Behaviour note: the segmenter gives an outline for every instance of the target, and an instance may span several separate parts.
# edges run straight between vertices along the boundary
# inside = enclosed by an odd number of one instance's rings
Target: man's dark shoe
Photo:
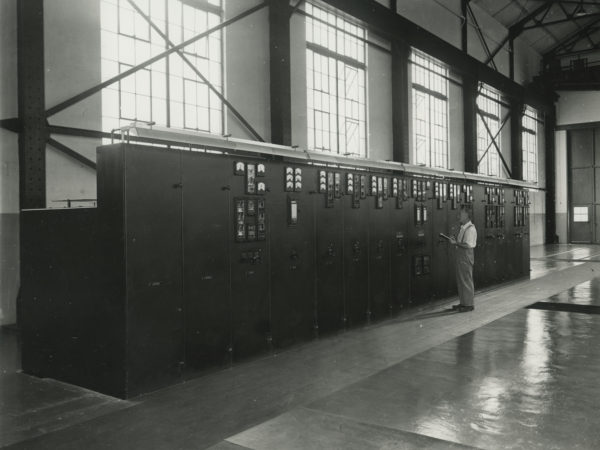
[[[469,312],[474,310],[474,306],[471,306],[459,305],[459,307],[457,308],[459,312]]]
[[[452,310],[459,310],[462,305],[458,304],[454,304],[456,305],[452,305]]]

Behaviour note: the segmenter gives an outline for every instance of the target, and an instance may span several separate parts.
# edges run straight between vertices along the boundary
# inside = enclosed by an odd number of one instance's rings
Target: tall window
[[[110,130],[127,124],[135,120],[153,122],[162,125],[221,134],[223,130],[223,107],[219,99],[179,54],[174,53],[102,90],[102,104],[103,130]],[[102,77],[107,79],[134,67],[171,47],[165,40],[131,4],[136,4],[168,38],[175,46],[222,22],[221,0],[101,0]],[[218,31],[184,48],[183,52],[190,63],[221,93],[223,88],[222,59],[222,35]]]
[[[412,104],[413,126],[413,155],[415,163],[433,167],[448,168],[448,69],[440,62],[414,49],[411,56],[412,70]]]
[[[500,125],[501,103],[500,94],[482,85],[477,100],[477,106],[479,110],[477,122],[477,140],[478,172],[490,176],[500,176],[501,172],[501,161],[497,149],[501,149],[500,134],[499,135]],[[495,146],[492,138],[495,135]]]
[[[522,117],[522,140],[523,174],[524,181],[538,182],[537,165],[537,111],[527,106]]]
[[[352,156],[366,156],[366,66],[365,29],[328,11],[307,2],[306,6],[307,74],[308,144],[310,149]]]

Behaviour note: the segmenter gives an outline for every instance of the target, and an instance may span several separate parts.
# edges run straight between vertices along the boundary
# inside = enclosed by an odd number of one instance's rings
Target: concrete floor
[[[139,449],[377,449],[448,448],[589,449],[600,447],[600,419],[596,411],[600,396],[597,378],[600,371],[600,295],[600,247],[559,245],[532,248],[532,278],[477,294],[475,312],[460,314],[449,311],[450,299],[423,310],[413,310],[395,320],[325,338],[277,355],[245,364],[125,402],[50,380],[41,380],[18,373],[18,336],[4,329],[0,338],[0,446],[23,449]]]

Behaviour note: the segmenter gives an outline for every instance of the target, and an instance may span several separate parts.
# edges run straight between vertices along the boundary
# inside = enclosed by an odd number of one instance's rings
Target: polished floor
[[[462,314],[449,311],[450,299],[425,310],[416,310],[390,321],[326,338],[271,357],[245,364],[125,402],[50,380],[41,380],[18,373],[18,341],[16,333],[5,329],[0,336],[0,446],[23,449],[324,449],[503,448],[526,449],[600,449],[600,418],[596,412],[600,403],[600,345],[600,246],[559,246],[533,247],[531,278],[477,294],[475,312]]]

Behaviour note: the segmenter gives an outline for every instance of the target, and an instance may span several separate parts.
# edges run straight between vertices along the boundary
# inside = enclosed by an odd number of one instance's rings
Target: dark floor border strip
[[[588,314],[600,314],[600,306],[596,305],[584,305],[563,303],[541,302],[537,302],[527,307],[529,309],[534,309],[555,311],[570,312]]]
[[[580,259],[573,259],[553,258],[531,258],[532,261],[550,261],[571,262],[583,262],[600,263],[600,260]]]

